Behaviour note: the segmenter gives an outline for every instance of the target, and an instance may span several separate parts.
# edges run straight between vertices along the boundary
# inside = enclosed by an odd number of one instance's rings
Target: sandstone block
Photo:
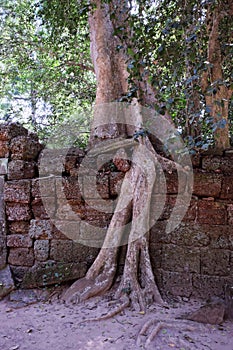
[[[0,139],[0,158],[8,158],[9,156],[9,142],[7,141],[1,141]]]
[[[198,196],[205,197],[218,197],[220,194],[221,190],[222,176],[217,174],[213,174],[200,172],[194,172],[194,179],[193,194]]]
[[[203,224],[218,225],[222,225],[226,224],[227,220],[227,212],[224,203],[206,200],[200,200],[198,203],[198,214],[197,218],[199,223]]]
[[[12,265],[21,266],[32,266],[34,263],[34,258],[33,249],[31,248],[11,248],[9,254],[8,259],[8,263]]]
[[[55,177],[53,176],[50,176],[46,177],[42,177],[35,179],[32,180],[32,197],[36,198],[45,197],[55,197]]]
[[[8,225],[9,234],[28,234],[30,224],[29,221],[11,221],[13,222],[9,222]]]
[[[4,197],[6,202],[10,202],[29,203],[30,201],[30,195],[31,185],[30,180],[20,180],[18,181],[9,181],[5,183]]]
[[[52,242],[51,240],[50,258],[53,260],[61,262],[72,262],[73,260],[73,245],[72,241],[58,240],[53,240]]]
[[[55,199],[54,197],[44,197],[42,198],[35,198],[32,202],[32,211],[34,215],[35,219],[39,219],[43,220],[45,219],[54,218],[55,216],[55,212],[56,208]]]
[[[31,207],[27,204],[17,203],[6,203],[6,213],[9,221],[26,221],[31,219],[32,215],[30,208]]]
[[[28,248],[32,247],[32,239],[27,235],[15,234],[17,235],[8,235],[7,238],[7,245],[8,247],[21,248]]]
[[[39,153],[42,147],[37,140],[30,136],[18,136],[13,139],[10,144],[11,158],[11,159],[16,160],[35,160],[38,156]]]
[[[209,250],[204,249],[201,253],[201,273],[204,275],[221,276],[225,276],[229,275],[231,270],[230,263],[230,253],[227,251],[223,250],[211,249],[212,250],[208,249]]]
[[[21,135],[27,135],[28,133],[27,129],[26,129],[18,123],[13,123],[7,124],[7,123],[5,124],[1,124],[0,127],[0,140],[6,141],[10,140],[15,137]]]
[[[47,239],[45,240],[51,239],[53,238],[52,229],[52,223],[48,220],[31,220],[29,231],[29,236],[33,239]]]
[[[233,199],[233,176],[225,176],[223,180],[222,189],[220,198],[225,199]]]
[[[37,166],[36,167],[36,162],[32,161],[28,162],[29,161],[17,160],[13,160],[9,162],[8,169],[8,180],[25,179],[30,179],[36,176]]]
[[[67,281],[79,279],[85,275],[87,270],[87,266],[85,262],[81,263],[57,263],[53,261],[44,262],[38,263],[31,268],[27,270],[23,277],[20,287],[25,288],[44,287],[48,285],[57,284],[62,283]]]
[[[36,240],[34,244],[34,249],[35,259],[39,261],[46,261],[48,259],[49,255],[49,241],[47,240]]]

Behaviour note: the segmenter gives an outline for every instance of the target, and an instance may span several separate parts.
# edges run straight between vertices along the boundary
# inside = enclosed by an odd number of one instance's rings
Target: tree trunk
[[[207,59],[209,67],[208,70],[203,73],[202,80],[202,90],[205,95],[206,105],[210,110],[210,113],[213,118],[214,126],[215,145],[217,150],[223,150],[230,147],[229,138],[229,126],[228,124],[229,102],[232,95],[232,90],[228,88],[224,81],[223,75],[222,60],[221,47],[219,38],[220,24],[222,17],[229,14],[222,11],[222,6],[221,2],[212,11],[211,5],[209,6],[207,14],[207,33],[209,38]]]
[[[116,207],[107,231],[103,245],[96,259],[84,278],[77,281],[64,293],[64,301],[74,303],[82,301],[94,296],[103,294],[113,286],[117,267],[117,256],[119,246],[128,242],[124,269],[119,286],[115,295],[118,300],[122,300],[122,305],[118,310],[122,311],[122,306],[127,306],[130,302],[136,310],[146,311],[147,305],[154,301],[160,304],[164,303],[162,299],[154,278],[149,253],[150,206],[153,187],[156,180],[157,169],[159,156],[157,156],[151,144],[147,134],[138,134],[136,140],[128,138],[132,135],[132,128],[117,122],[114,118],[114,114],[108,108],[110,103],[116,100],[127,91],[126,57],[123,50],[117,51],[118,40],[114,35],[114,27],[109,14],[109,4],[104,4],[99,0],[95,0],[96,9],[90,15],[89,21],[91,36],[91,51],[97,79],[96,107],[94,111],[94,119],[92,129],[92,147],[89,153],[93,156],[116,149],[116,156],[112,158],[119,170],[126,171]],[[142,117],[141,106],[134,100],[127,110],[131,115],[136,132],[140,132],[142,127]],[[111,6],[120,13],[126,14],[126,2],[116,0],[111,2]],[[131,163],[127,162],[125,148],[128,144],[132,149]],[[102,141],[106,139],[119,138],[119,140],[108,143]],[[162,165],[174,166],[174,162],[167,160]],[[103,142],[96,145],[94,139],[99,139]],[[126,233],[125,231],[126,224],[129,229]],[[151,94],[153,90],[147,89]],[[117,105],[113,103],[114,109]]]

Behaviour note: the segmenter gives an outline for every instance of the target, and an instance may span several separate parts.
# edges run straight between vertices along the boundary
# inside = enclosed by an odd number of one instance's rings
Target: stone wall
[[[102,168],[98,175],[88,173],[80,173],[80,165],[84,157],[84,152],[74,148],[67,151],[64,158],[61,151],[48,151],[47,160],[47,168],[40,168],[40,180],[38,166],[44,151],[36,136],[17,124],[0,125],[0,278],[1,283],[1,272],[6,270],[5,265],[10,266],[15,286],[23,288],[40,287],[72,280],[82,277],[94,260],[100,249],[79,243],[82,237],[92,240],[94,235],[98,235],[98,227],[102,236],[111,218],[111,213],[104,213],[101,209],[102,202],[93,198],[93,183],[97,183],[96,187],[99,196],[105,200],[116,198],[123,174],[108,167]],[[154,271],[159,287],[169,295],[188,297],[192,296],[205,298],[212,295],[223,295],[225,283],[233,284],[233,154],[229,151],[222,156],[205,156],[194,158],[194,187],[189,208],[179,227],[171,233],[166,233],[166,225],[175,203],[178,189],[177,173],[166,173],[167,185],[167,197],[163,212],[151,232],[151,241],[150,248]],[[156,211],[159,195],[159,186],[155,186],[152,211]],[[123,265],[124,248],[119,262]],[[69,228],[68,237],[64,233],[64,228]],[[89,230],[85,225],[86,221],[90,223]],[[184,180],[183,192],[187,190]],[[58,169],[56,164],[63,164]],[[113,202],[108,202],[110,207]],[[79,181],[77,176],[79,171]]]

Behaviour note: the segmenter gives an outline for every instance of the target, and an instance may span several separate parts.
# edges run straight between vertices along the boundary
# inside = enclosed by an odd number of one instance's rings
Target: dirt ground
[[[25,298],[16,293],[11,299],[6,298],[0,302],[0,350],[45,350],[49,349],[56,350],[118,350],[159,349],[164,350],[173,349],[186,350],[190,349],[201,350],[233,350],[233,322],[226,321],[220,325],[206,325],[191,321],[183,321],[176,318],[189,311],[198,309],[201,305],[200,301],[189,300],[170,303],[168,307],[151,306],[146,314],[141,313],[128,309],[110,319],[104,321],[80,323],[85,319],[99,316],[107,312],[110,303],[108,298],[96,298],[75,306],[66,306],[56,297],[49,301],[34,302],[35,295],[32,296],[30,305],[30,296],[27,296],[27,300],[21,301]],[[146,334],[138,337],[140,330],[147,320],[163,320],[164,322],[158,334],[146,348],[145,345],[148,338]],[[171,327],[166,326],[172,321]],[[136,345],[137,337],[140,342]],[[152,328],[149,329],[149,335]]]

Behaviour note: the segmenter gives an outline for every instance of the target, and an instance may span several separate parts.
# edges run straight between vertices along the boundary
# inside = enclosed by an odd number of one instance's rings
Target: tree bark
[[[216,149],[223,150],[230,147],[229,138],[229,127],[228,123],[229,103],[233,91],[224,83],[221,48],[219,37],[220,26],[222,17],[231,13],[222,12],[222,3],[221,2],[212,10],[211,6],[209,6],[207,14],[207,33],[209,38],[208,43],[208,48],[207,59],[209,67],[203,74],[201,83],[202,91],[205,95],[206,105],[211,111],[211,115],[216,126],[216,130],[214,132]]]

